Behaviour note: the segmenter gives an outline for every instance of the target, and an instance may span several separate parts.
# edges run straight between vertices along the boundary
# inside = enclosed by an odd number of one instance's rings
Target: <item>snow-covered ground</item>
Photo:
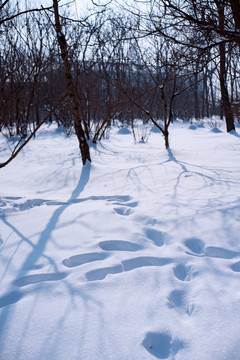
[[[223,127],[220,132],[208,126],[196,127],[178,121],[170,129],[171,151],[166,151],[161,134],[153,131],[147,143],[134,143],[132,135],[113,126],[109,138],[91,149],[92,163],[82,168],[75,136],[68,138],[53,125],[44,127],[15,160],[0,171],[0,360],[130,360],[170,359],[183,360],[240,360],[240,138],[237,133],[227,134]],[[0,161],[6,159],[9,150],[5,140],[0,138]]]

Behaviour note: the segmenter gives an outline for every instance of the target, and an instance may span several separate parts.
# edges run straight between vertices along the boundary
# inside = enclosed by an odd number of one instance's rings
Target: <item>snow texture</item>
[[[148,360],[152,359],[185,360],[239,360],[240,356],[240,168],[240,145],[238,131],[228,134],[222,125],[221,131],[212,131],[209,125],[189,127],[189,124],[179,121],[170,127],[170,151],[165,149],[162,135],[154,130],[146,143],[136,143],[130,131],[112,127],[109,138],[91,149],[92,162],[82,168],[76,137],[67,137],[53,125],[44,127],[15,160],[1,170],[0,179],[0,360]],[[4,138],[0,138],[0,162],[7,158],[9,151]]]

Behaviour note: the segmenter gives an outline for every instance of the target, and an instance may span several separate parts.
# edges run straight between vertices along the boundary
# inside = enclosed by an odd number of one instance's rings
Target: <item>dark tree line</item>
[[[228,67],[230,59],[230,52],[235,49],[239,57],[240,41],[240,4],[238,0],[209,0],[211,1],[195,0],[180,1],[176,0],[149,0],[150,9],[146,23],[146,28],[140,30],[150,35],[155,34],[168,39],[173,43],[178,45],[179,49],[183,49],[187,55],[197,64],[200,58],[202,62],[206,59],[214,59],[217,63],[218,79],[220,87],[221,101],[222,110],[226,120],[226,126],[228,132],[235,129],[234,124],[234,111],[232,102],[229,93],[233,89],[229,90],[229,77],[234,75],[228,73]],[[237,80],[239,83],[239,75]]]
[[[112,3],[107,7],[97,7],[93,14],[79,20],[71,19],[72,13],[61,7],[61,1],[53,0],[51,8],[15,8],[12,1],[0,1],[0,34],[1,38],[0,55],[0,132],[9,137],[18,137],[19,144],[15,151],[34,133],[44,121],[56,121],[65,128],[68,133],[75,132],[78,138],[83,164],[90,159],[89,141],[97,142],[102,139],[107,129],[115,119],[134,125],[135,118],[149,121],[160,129],[165,139],[165,146],[169,146],[168,138],[169,126],[177,118],[186,120],[197,119],[218,115],[225,118],[227,131],[234,130],[234,121],[239,120],[239,58],[240,42],[239,1],[213,0],[209,1],[189,0],[183,3],[173,0],[153,0],[146,2],[144,8],[130,7],[116,10]]]

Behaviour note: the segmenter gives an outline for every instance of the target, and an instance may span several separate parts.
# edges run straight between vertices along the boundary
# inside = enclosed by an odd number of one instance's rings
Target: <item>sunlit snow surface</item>
[[[68,138],[53,125],[44,127],[15,160],[0,171],[0,360],[132,360],[166,359],[187,360],[239,360],[240,356],[240,138],[237,133],[227,134],[223,125],[218,132],[208,125],[191,127],[185,123],[178,122],[170,127],[170,151],[165,151],[162,135],[154,130],[146,143],[134,142],[132,134],[114,127],[110,130],[110,137],[91,149],[92,165],[87,164],[82,170],[77,141],[74,136]],[[5,139],[0,137],[0,161],[6,159],[9,152]]]

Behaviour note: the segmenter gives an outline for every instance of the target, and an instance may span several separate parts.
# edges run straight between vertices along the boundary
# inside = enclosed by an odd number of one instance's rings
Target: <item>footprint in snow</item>
[[[153,332],[147,332],[143,341],[142,344],[147,351],[152,355],[159,359],[167,359],[176,355],[180,350],[184,348],[185,344],[181,340],[177,339],[173,339],[171,335],[169,333],[165,332],[159,332],[161,333]]]
[[[171,292],[168,297],[168,308],[177,310],[179,309],[183,311],[189,316],[191,316],[195,308],[195,305],[193,304],[188,304],[186,300],[186,293],[185,291],[180,289],[181,290],[176,289]]]
[[[168,307],[170,308],[183,307],[183,306],[185,302],[185,291],[183,290],[174,290],[169,294],[168,299]]]
[[[235,263],[230,266],[231,269],[235,272],[240,272],[240,261],[239,261]]]
[[[127,195],[116,195],[114,196],[109,196],[107,200],[106,198],[107,201],[112,203],[115,202],[120,202],[122,206],[123,201],[124,202],[127,202],[131,200],[131,197]]]
[[[113,205],[120,205],[116,207],[115,206],[113,210],[119,215],[126,216],[128,216],[133,213],[132,207],[133,208],[134,208],[138,206],[138,202],[126,202],[123,201],[119,202],[114,202]]]
[[[108,241],[103,241],[99,243],[99,247],[103,250],[108,251],[137,251],[143,248],[139,245],[128,241],[118,240],[106,240]]]
[[[48,281],[54,281],[61,280],[67,277],[67,273],[61,272],[63,273],[53,273],[41,274],[37,274],[25,276],[14,281],[14,285],[21,287],[36,283]]]
[[[151,228],[146,228],[145,231],[146,236],[157,246],[160,247],[164,245],[165,243],[166,234],[158,230]]]
[[[23,202],[17,202],[17,200],[21,200],[24,198],[18,197],[5,197],[0,203],[0,207],[3,207],[2,213],[10,213],[19,211],[21,212],[32,209],[34,207],[43,205],[47,203],[47,200],[39,199],[30,199],[26,200]],[[4,207],[8,206],[7,207],[7,208]]]
[[[21,212],[24,211],[32,209],[32,208],[41,206],[46,204],[49,201],[42,199],[29,199],[22,203],[13,203],[12,206],[16,209]]]
[[[203,255],[204,253],[204,249],[205,245],[203,241],[201,239],[195,238],[189,238],[184,241],[185,246],[194,254],[199,255]],[[187,254],[189,254],[188,252]]]
[[[206,247],[203,241],[199,239],[195,238],[189,238],[191,239],[186,239],[184,242],[185,246],[192,252],[185,252],[189,255],[192,255],[202,257],[208,257],[226,259],[231,259],[240,256],[240,252],[238,252],[227,249],[220,247],[212,246]]]
[[[190,281],[192,277],[192,269],[184,264],[182,263],[180,263],[175,266],[173,270],[175,276],[178,280],[185,281]]]
[[[10,200],[18,200],[22,199],[22,197],[18,197],[9,196],[5,197],[5,199]]]
[[[100,253],[95,252],[91,253],[88,253],[75,255],[63,260],[62,262],[64,266],[68,267],[69,268],[74,267],[88,263],[96,261],[103,260],[108,257],[108,255],[104,253]]]
[[[138,206],[138,202],[124,202],[126,203],[122,202],[114,202],[111,204],[115,205],[124,206],[132,208],[134,208]]]
[[[39,207],[43,205],[52,206],[68,206],[72,204],[76,204],[91,200],[96,201],[100,200],[104,200],[108,202],[118,202],[122,206],[127,202],[131,201],[131,197],[126,195],[114,195],[112,196],[91,196],[86,198],[74,199],[70,200],[66,202],[52,200],[40,199],[28,199],[24,201],[22,197],[5,197],[0,200],[0,205],[3,209],[1,212],[5,213],[9,213],[18,211],[22,212],[31,209],[35,207]],[[130,203],[125,205],[130,207],[134,207],[136,203]],[[4,209],[6,206],[10,206],[6,209]]]
[[[205,256],[209,257],[227,259],[231,259],[239,256],[240,254],[239,252],[237,252],[219,247],[210,246],[206,248],[205,252]]]
[[[107,275],[112,274],[118,274],[124,272],[130,271],[139,268],[144,267],[159,266],[163,266],[173,262],[171,261],[174,261],[170,258],[162,258],[146,256],[141,256],[143,257],[138,257],[122,261],[123,262],[119,265],[118,265],[111,267],[100,268],[95,270],[90,271],[86,273],[86,277],[88,281],[103,280]]]
[[[131,208],[123,207],[118,207],[120,208],[115,208],[113,209],[118,215],[127,216],[131,215],[133,211],[132,210]]]
[[[87,281],[92,281],[101,280],[105,279],[107,275],[112,274],[117,274],[122,272],[123,270],[122,266],[120,265],[116,265],[118,266],[108,267],[107,267],[100,269],[93,270],[86,273],[86,277]]]
[[[163,258],[147,256],[141,256],[143,257],[139,257],[126,260],[122,261],[122,263],[124,271],[129,271],[133,270],[137,268],[151,266],[163,266],[173,262],[171,258]]]

